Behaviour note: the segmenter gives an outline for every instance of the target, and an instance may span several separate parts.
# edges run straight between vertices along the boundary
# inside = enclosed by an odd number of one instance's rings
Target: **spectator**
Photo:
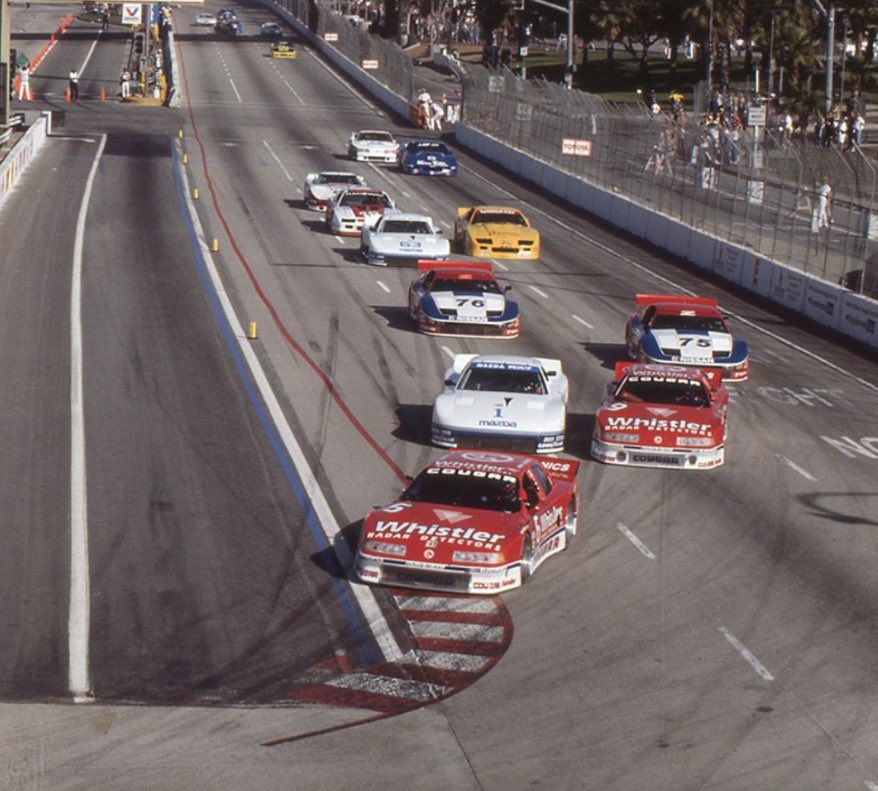
[[[33,98],[29,82],[29,77],[30,73],[28,64],[24,64],[19,71],[19,90],[18,99],[21,101],[32,101]]]
[[[120,91],[123,99],[130,97],[130,85],[131,75],[126,67],[122,72],[120,79]]]
[[[816,234],[822,228],[829,228],[831,220],[831,211],[832,189],[827,179],[824,179],[822,183],[817,190],[817,202],[812,215],[812,220],[811,231]]]
[[[79,79],[78,70],[74,67],[69,71],[68,89],[71,101],[78,101],[79,95],[79,86],[78,88]]]

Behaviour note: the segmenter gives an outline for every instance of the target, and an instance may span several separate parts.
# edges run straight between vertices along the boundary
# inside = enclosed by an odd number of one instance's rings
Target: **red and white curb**
[[[288,694],[291,701],[367,709],[387,715],[412,710],[448,697],[473,683],[498,662],[511,642],[513,630],[511,618],[500,597],[480,598],[440,595],[413,595],[409,592],[395,592],[394,598],[408,630],[412,648],[396,661],[363,668],[344,667],[344,660],[331,659],[313,666],[296,683]]]

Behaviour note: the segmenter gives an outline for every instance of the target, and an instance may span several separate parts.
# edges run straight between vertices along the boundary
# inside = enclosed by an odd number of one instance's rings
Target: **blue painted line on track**
[[[218,296],[213,288],[198,238],[188,210],[177,149],[172,143],[175,184],[179,203],[195,257],[199,277],[204,287],[245,390],[288,482],[293,490],[304,512],[305,520],[319,550],[331,562],[330,577],[342,610],[353,632],[365,663],[371,665],[377,662],[356,605],[352,599],[344,578],[344,571],[339,565],[334,551],[328,541],[301,480],[271,419],[241,353],[238,343],[223,310]]]

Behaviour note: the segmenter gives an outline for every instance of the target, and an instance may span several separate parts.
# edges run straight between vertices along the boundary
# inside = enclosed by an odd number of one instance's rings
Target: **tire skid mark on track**
[[[289,702],[310,703],[374,711],[383,717],[404,713],[447,698],[472,684],[493,667],[509,648],[513,633],[512,620],[501,598],[470,599],[438,593],[417,594],[394,589],[394,600],[409,632],[412,648],[396,661],[363,668],[345,667],[344,658],[334,657],[318,662],[299,678],[288,694]],[[323,730],[276,740],[266,746],[292,741],[327,732]],[[373,716],[332,728],[336,730],[375,720]]]

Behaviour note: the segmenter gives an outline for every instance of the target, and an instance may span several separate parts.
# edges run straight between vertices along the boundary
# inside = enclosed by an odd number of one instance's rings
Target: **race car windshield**
[[[349,206],[370,206],[377,205],[387,207],[389,203],[386,195],[370,194],[365,195],[361,194],[348,195],[342,200],[342,205]]]
[[[422,221],[394,220],[386,220],[382,226],[382,232],[389,233],[416,234],[431,234],[432,230],[428,224]]]
[[[380,142],[392,142],[392,136],[387,133],[374,132],[372,133],[360,133],[356,138],[361,141]]]
[[[518,492],[517,481],[455,474],[451,475],[432,474],[425,470],[413,482],[403,495],[403,499],[411,501],[503,512],[518,512],[521,507]]]
[[[359,183],[359,180],[357,176],[353,174],[322,174],[317,177],[316,184],[349,184],[354,185]]]
[[[449,150],[443,143],[419,143],[412,147],[414,151],[418,153],[424,152],[431,153],[436,153],[446,155],[450,154]]]
[[[522,226],[528,225],[522,214],[510,212],[478,212],[471,221],[475,224],[508,224]]]
[[[545,394],[542,378],[538,369],[532,368],[523,368],[517,369],[470,367],[464,374],[458,385],[458,390],[477,391],[490,391],[541,395]]]
[[[667,329],[699,331],[727,332],[726,328],[721,318],[707,316],[656,315],[649,328],[654,330]]]
[[[434,291],[453,291],[460,292],[469,291],[481,293],[501,293],[501,289],[496,281],[490,280],[472,280],[450,279],[437,279],[432,287]]]
[[[617,398],[623,401],[632,402],[700,407],[707,407],[711,403],[704,387],[700,382],[688,380],[667,380],[657,381],[653,378],[643,379],[629,379],[625,380],[617,393]]]

